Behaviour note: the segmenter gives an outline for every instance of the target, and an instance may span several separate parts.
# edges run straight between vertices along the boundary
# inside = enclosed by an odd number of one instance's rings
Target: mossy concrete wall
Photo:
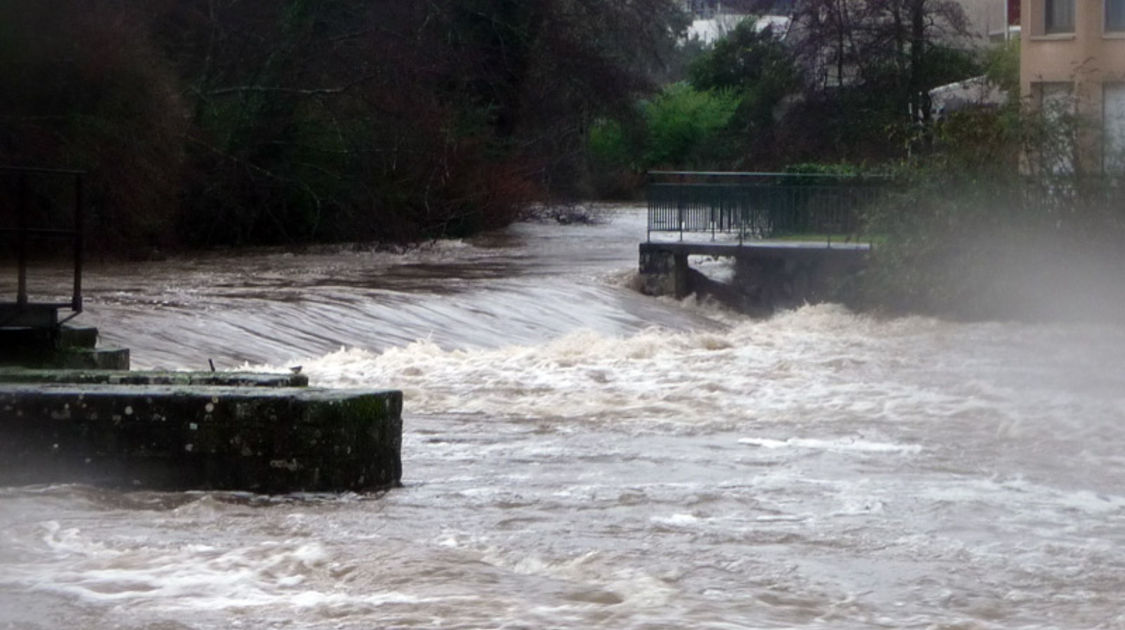
[[[8,384],[0,384],[0,485],[66,482],[159,489],[218,489],[266,492],[366,490],[396,486],[401,478],[402,392],[168,385],[66,384]]]

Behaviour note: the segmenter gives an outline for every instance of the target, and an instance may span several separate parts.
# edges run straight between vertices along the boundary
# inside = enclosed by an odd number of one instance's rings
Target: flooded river
[[[86,323],[102,327],[103,341],[132,347],[135,368],[302,367],[316,386],[402,388],[406,398],[403,488],[382,494],[266,497],[227,493],[114,492],[77,485],[0,489],[0,629],[110,628],[157,630],[241,628],[530,628],[695,629],[778,628],[1125,628],[1125,329],[1083,324],[952,323],[921,317],[880,320],[831,305],[811,306],[755,321],[706,304],[643,297],[630,288],[645,217],[636,209],[616,209],[601,226],[525,224],[485,237],[396,254],[334,248],[295,254],[265,252],[217,255],[129,266],[97,266],[88,274]]]

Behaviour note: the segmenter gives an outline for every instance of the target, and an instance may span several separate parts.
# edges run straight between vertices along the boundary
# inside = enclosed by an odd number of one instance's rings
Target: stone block
[[[62,325],[58,331],[58,346],[64,348],[84,348],[91,349],[97,347],[98,335],[98,329],[94,327],[79,327],[67,325]]]
[[[114,370],[128,370],[130,365],[130,353],[128,349],[122,348],[62,348],[57,351],[52,365],[61,369]]]
[[[687,255],[650,243],[641,243],[640,250],[639,278],[642,292],[648,295],[660,296],[665,295],[680,298],[686,296],[688,289],[688,273]]]

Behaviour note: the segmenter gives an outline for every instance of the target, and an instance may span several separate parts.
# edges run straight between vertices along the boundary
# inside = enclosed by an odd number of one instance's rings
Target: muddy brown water
[[[318,386],[400,387],[405,393],[404,488],[384,494],[263,497],[244,494],[117,492],[76,485],[0,489],[0,627],[28,629],[409,628],[1125,628],[1125,414],[1125,329],[1085,324],[952,323],[921,317],[879,320],[832,305],[809,306],[757,321],[706,304],[647,298],[629,288],[644,220],[638,209],[617,208],[598,226],[521,225],[485,237],[394,254],[335,247],[305,253],[243,252],[120,266],[95,265],[87,277],[88,323],[101,326],[104,341],[130,346],[137,367],[301,367]]]

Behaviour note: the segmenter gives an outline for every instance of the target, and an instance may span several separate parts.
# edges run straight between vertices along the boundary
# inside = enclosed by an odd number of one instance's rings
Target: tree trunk
[[[928,94],[924,89],[925,37],[925,0],[911,0],[910,10],[911,24],[911,34],[910,38],[911,50],[909,88],[914,118],[921,125],[922,131],[921,143],[923,149],[928,148],[931,142],[930,126],[931,116],[931,104]]]

